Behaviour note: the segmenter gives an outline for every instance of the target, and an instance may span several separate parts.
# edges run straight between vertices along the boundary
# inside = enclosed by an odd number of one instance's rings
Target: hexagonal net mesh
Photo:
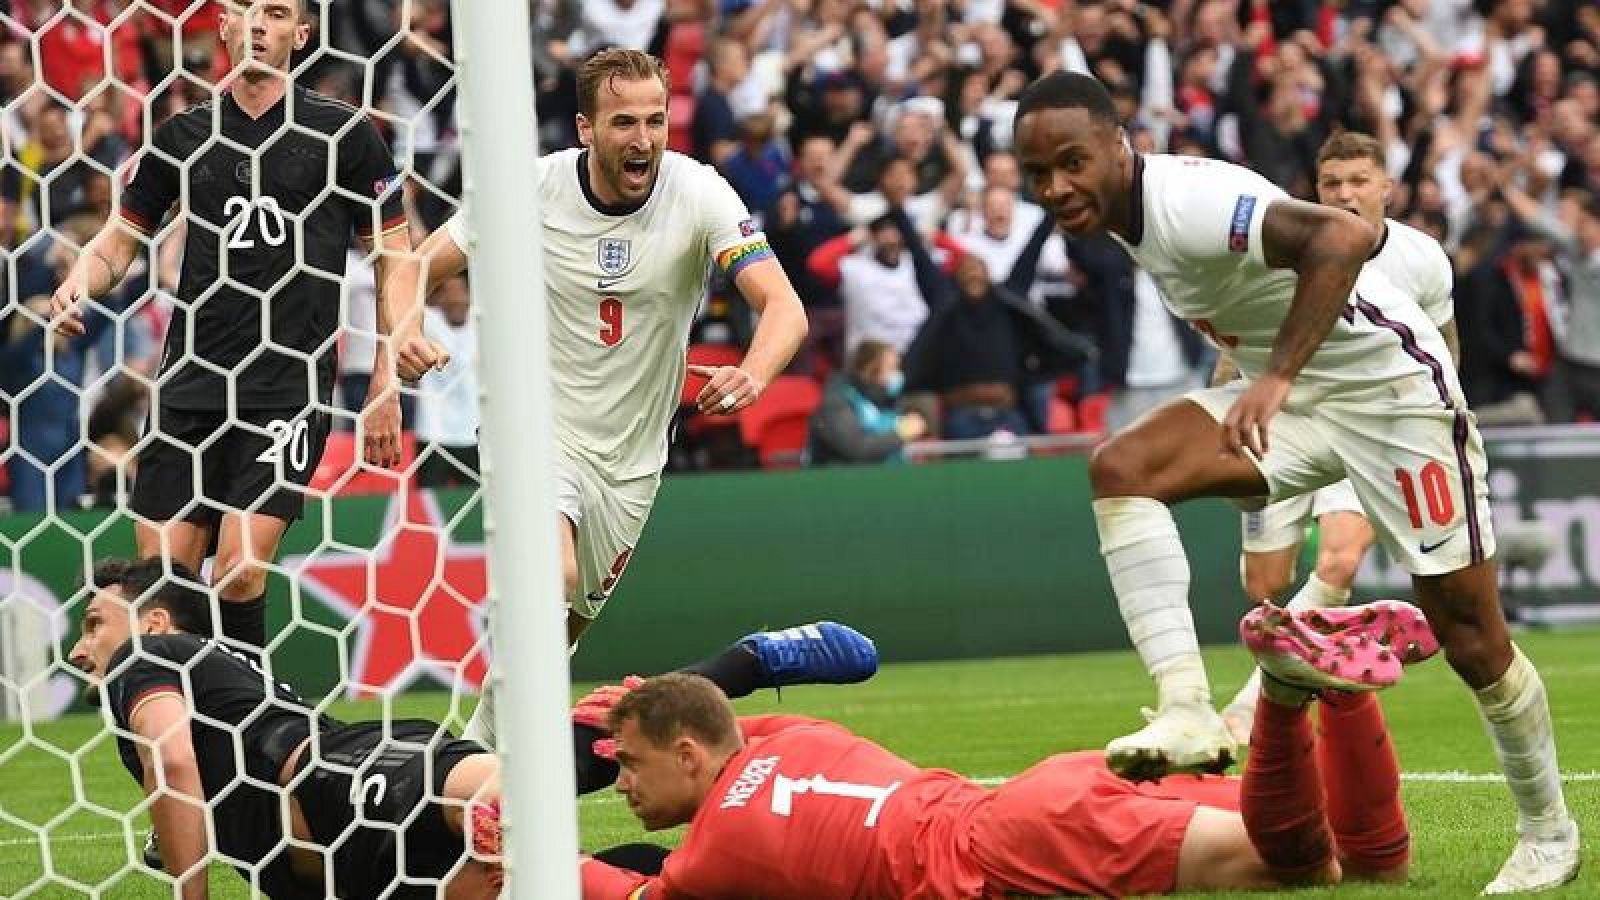
[[[467,751],[435,727],[404,724],[419,711],[458,727],[465,694],[482,684],[486,579],[477,477],[475,343],[462,280],[447,281],[421,309],[426,334],[449,347],[455,362],[412,385],[384,377],[399,301],[379,303],[380,288],[419,235],[434,231],[453,213],[460,184],[446,0],[20,0],[0,5],[0,225],[6,293],[0,317],[0,643],[0,896],[172,896],[172,878],[142,858],[157,807],[193,787],[206,809],[162,831],[160,850],[210,863],[212,892],[224,896],[432,895],[441,874],[465,867],[459,823],[438,803],[446,770]],[[181,733],[198,761],[194,788],[166,748]],[[97,562],[156,558],[153,566],[99,567]],[[363,869],[362,881],[336,881],[338,869]]]

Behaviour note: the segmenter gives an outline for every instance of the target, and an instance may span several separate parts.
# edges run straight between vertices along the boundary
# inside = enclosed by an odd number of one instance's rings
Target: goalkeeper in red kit
[[[1127,781],[1109,771],[1100,752],[1055,755],[993,790],[951,772],[920,768],[834,723],[795,716],[736,717],[724,694],[706,679],[680,673],[653,678],[615,696],[609,716],[620,772],[615,786],[647,830],[690,825],[680,847],[651,875],[590,857],[581,862],[585,900],[892,898],[982,898],[1012,895],[1124,895],[1328,884],[1347,878],[1404,879],[1409,859],[1409,834],[1400,801],[1398,763],[1374,691],[1400,679],[1401,665],[1431,656],[1438,646],[1418,609],[1390,600],[1364,607],[1290,614],[1269,605],[1250,613],[1241,627],[1266,676],[1245,776],[1173,776],[1148,784]],[[1313,735],[1310,709],[1320,713],[1320,734]]]

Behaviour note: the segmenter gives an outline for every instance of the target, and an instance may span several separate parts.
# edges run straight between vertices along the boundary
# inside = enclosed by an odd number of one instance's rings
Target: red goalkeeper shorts
[[[1176,777],[1156,784],[1133,784],[1108,771],[1100,753],[1078,753],[1053,756],[996,789],[991,801],[974,808],[970,832],[970,853],[982,873],[987,894],[995,896],[1011,893],[1036,895],[1077,894],[1112,896],[1168,893],[1175,887],[1181,844],[1197,805],[1224,807],[1229,796],[1237,809],[1237,779]]]

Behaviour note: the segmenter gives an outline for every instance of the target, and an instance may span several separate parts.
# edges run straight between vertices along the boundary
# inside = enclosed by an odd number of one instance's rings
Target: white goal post
[[[184,109],[200,109],[221,130],[225,68],[209,56],[216,29],[185,29],[197,16],[261,15],[267,0],[58,0],[5,5],[0,12],[0,213],[0,426],[0,466],[25,461],[41,500],[15,519],[0,489],[0,896],[167,897],[173,881],[143,861],[152,805],[118,758],[117,738],[149,745],[105,711],[70,710],[85,680],[65,653],[94,588],[83,586],[97,558],[133,556],[131,490],[142,451],[163,439],[188,460],[186,506],[162,522],[199,512],[260,512],[269,494],[237,502],[210,497],[207,455],[233,429],[264,442],[240,457],[274,468],[272,490],[305,484],[307,520],[289,526],[267,570],[264,658],[272,674],[295,683],[320,713],[347,695],[383,698],[358,716],[391,725],[406,715],[393,696],[419,678],[434,678],[454,693],[435,720],[460,725],[461,701],[482,674],[480,613],[492,606],[493,644],[485,680],[496,685],[507,897],[578,898],[578,845],[566,628],[558,540],[540,213],[532,172],[537,152],[528,0],[453,0],[447,49],[443,5],[410,0],[304,0],[310,42],[289,63],[296,82],[359,108],[335,127],[297,115],[314,103],[291,93],[276,124],[249,140],[207,130],[182,156],[156,149],[155,130]],[[458,137],[471,242],[471,309],[479,324],[477,363],[459,359],[431,377],[435,386],[477,368],[482,476],[456,489],[424,490],[419,466],[457,443],[437,438],[391,471],[362,462],[363,413],[318,398],[289,419],[236,393],[248,367],[269,352],[293,358],[317,385],[317,363],[341,345],[381,343],[373,313],[376,252],[346,249],[348,269],[331,268],[305,250],[345,236],[307,238],[307,223],[325,202],[372,211],[353,225],[360,234],[396,234],[395,220],[378,214],[388,200],[404,195],[413,225],[451,202],[450,169]],[[160,158],[180,186],[171,213],[139,226],[139,247],[118,286],[83,306],[94,331],[79,343],[51,331],[50,295],[104,221],[115,219],[139,161]],[[264,324],[238,364],[213,364],[196,336],[196,309],[224,291],[268,302],[297,277],[337,285],[342,324],[309,350]],[[234,392],[213,423],[179,434],[137,411],[180,363],[197,363]],[[212,896],[241,897],[274,861],[231,858],[219,848],[217,817],[207,817]],[[219,244],[216,276],[180,289],[163,279],[180,268],[186,228]],[[292,245],[295,255],[274,285],[257,285],[231,259]],[[70,89],[59,79],[59,40],[95,45],[99,68],[74,56]],[[39,423],[44,398],[68,434],[60,447],[43,445],[26,427]],[[309,443],[312,412],[333,421],[342,456]],[[402,56],[440,75],[430,94],[403,84]],[[92,432],[90,410],[98,397],[111,397],[118,428]],[[264,186],[278,173],[308,196],[296,207]],[[375,181],[367,169],[381,140],[399,161]],[[211,562],[200,574],[216,614],[224,597]],[[191,722],[238,736],[245,728],[191,712]],[[190,314],[176,344],[162,350],[176,309]],[[39,346],[37,367],[12,366],[24,342]],[[190,692],[198,655],[174,667]],[[219,145],[239,155],[222,168],[206,153]],[[340,495],[380,494],[387,511]],[[218,201],[220,225],[196,198]],[[355,6],[366,10],[362,29],[349,24]],[[444,97],[457,88],[454,124]],[[317,154],[289,144],[320,141]],[[475,533],[481,499],[484,547]]]
[[[480,315],[485,518],[495,642],[489,679],[499,694],[496,707],[507,825],[506,861],[509,895],[514,898],[578,898],[575,788],[568,705],[570,690],[553,475],[554,454],[539,203],[532,175],[536,148],[529,12],[526,0],[454,0],[460,125],[463,138],[465,202],[471,228],[473,305]]]

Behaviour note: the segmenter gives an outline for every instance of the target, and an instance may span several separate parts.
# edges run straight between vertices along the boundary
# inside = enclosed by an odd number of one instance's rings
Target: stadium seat
[[[1110,403],[1110,395],[1105,393],[1086,395],[1078,405],[1078,432],[1094,434],[1104,434],[1106,427],[1106,416]]]
[[[692,94],[674,94],[670,99],[668,114],[669,122],[669,133],[668,148],[679,153],[691,154],[693,149],[693,136],[692,125],[696,102]]]
[[[692,126],[695,109],[695,77],[697,66],[705,51],[705,24],[698,22],[683,22],[670,26],[663,51],[663,60],[669,71],[669,149],[686,154],[691,153],[693,148]]]
[[[799,466],[808,437],[809,419],[821,402],[821,388],[814,379],[806,376],[786,376],[774,380],[760,399],[740,415],[739,420],[743,441],[755,450],[764,468],[790,468]]]
[[[695,365],[718,366],[737,366],[743,359],[743,351],[738,347],[725,344],[694,344],[689,347],[687,353],[687,363]],[[700,391],[706,383],[706,379],[687,373],[680,398],[680,406],[688,407],[693,406]]]
[[[1077,430],[1077,416],[1071,404],[1057,395],[1050,398],[1047,426],[1047,431],[1051,434],[1068,434]]]
[[[402,432],[401,464],[395,471],[363,464],[355,433],[348,431],[336,431],[329,435],[321,461],[310,483],[311,489],[340,496],[384,494],[397,493],[407,479],[403,473],[411,466],[416,456],[416,446],[414,434],[409,431]],[[353,471],[347,482],[339,482]]]
[[[670,26],[666,39],[663,52],[663,61],[669,70],[670,82],[670,91],[675,100],[680,97],[693,97],[696,66],[704,55],[706,26],[699,22],[681,22]]]

